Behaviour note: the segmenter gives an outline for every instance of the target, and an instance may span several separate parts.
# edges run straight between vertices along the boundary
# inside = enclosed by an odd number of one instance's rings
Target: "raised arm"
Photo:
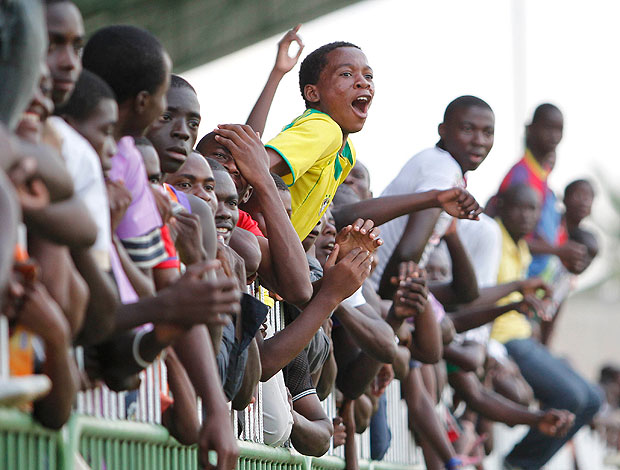
[[[303,50],[304,46],[300,38],[297,34],[302,24],[299,24],[292,29],[288,31],[278,43],[278,49],[275,64],[270,74],[266,84],[251,112],[246,123],[262,136],[270,108],[278,86],[281,80],[296,64]],[[293,42],[297,42],[299,49],[296,55],[291,58],[288,53],[290,47]]]

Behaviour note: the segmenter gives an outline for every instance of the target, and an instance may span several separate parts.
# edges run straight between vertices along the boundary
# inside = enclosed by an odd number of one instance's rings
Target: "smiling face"
[[[239,216],[239,208],[238,210],[239,201],[235,186],[229,174],[224,171],[214,171],[215,183],[215,191],[218,203],[215,215],[215,221],[217,236],[222,242],[228,245],[233,231],[237,224]]]
[[[319,262],[323,266],[334,248],[337,231],[336,231],[334,218],[328,208],[322,219],[321,230],[316,239],[315,246],[315,255]]]
[[[21,137],[31,142],[39,142],[42,134],[42,124],[54,110],[54,105],[51,99],[53,84],[49,69],[46,64],[41,63],[41,75],[38,87],[35,88],[35,92],[29,105],[22,115],[21,119],[16,129],[16,133]]]
[[[373,72],[368,64],[365,54],[359,49],[352,47],[338,47],[327,54],[327,64],[321,72],[317,84],[309,84],[304,87],[304,94],[307,101],[312,107],[328,114],[340,126],[345,137],[350,133],[359,132],[364,126],[375,91],[373,79]]]
[[[487,108],[476,106],[455,109],[445,121],[439,125],[439,132],[441,139],[441,147],[450,153],[459,164],[463,172],[475,170],[484,160],[492,148],[494,141],[494,113]]]
[[[201,117],[200,108],[197,97],[194,91],[185,87],[176,87],[168,89],[167,98],[167,106],[164,112],[151,125],[147,132],[147,136],[158,152],[161,162],[161,168],[164,173],[174,173],[181,167],[191,152],[196,140]]]
[[[182,192],[194,195],[208,203],[214,215],[217,211],[217,200],[215,192],[215,181],[214,174],[204,158],[198,152],[192,151],[185,163],[177,172],[166,176],[166,182]]]
[[[47,6],[46,18],[48,31],[49,45],[47,57],[47,62],[53,81],[53,92],[52,97],[56,106],[63,104],[68,100],[74,88],[82,69],[81,55],[84,44],[84,29],[82,17],[77,7],[72,2],[58,2]]]

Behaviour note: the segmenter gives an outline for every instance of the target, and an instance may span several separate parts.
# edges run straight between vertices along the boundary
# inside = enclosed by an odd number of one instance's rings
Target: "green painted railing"
[[[30,416],[13,409],[0,409],[0,470],[74,470],[76,457],[78,453],[92,470],[149,470],[153,469],[194,470],[198,468],[196,448],[183,446],[173,439],[165,428],[157,425],[118,420],[109,420],[75,415],[64,429],[57,432],[49,431],[34,423]],[[241,453],[236,470],[344,470],[345,462],[340,458],[328,456],[318,458],[306,457],[283,448],[274,448],[245,441],[239,441]],[[359,470],[421,470],[422,467],[361,460]]]

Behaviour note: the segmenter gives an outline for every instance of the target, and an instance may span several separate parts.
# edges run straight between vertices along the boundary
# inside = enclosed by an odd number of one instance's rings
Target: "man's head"
[[[370,176],[367,168],[358,160],[353,168],[348,175],[344,182],[345,185],[349,185],[358,195],[363,200],[369,199],[373,197],[372,193],[370,190]]]
[[[538,196],[534,190],[529,186],[525,184],[517,184],[509,187],[498,195],[498,207],[500,216],[503,224],[508,232],[515,241],[534,231],[540,214],[540,204]]]
[[[205,135],[196,146],[196,150],[201,153],[204,157],[212,159],[223,165],[230,175],[236,187],[240,203],[247,201],[251,194],[251,187],[238,169],[231,153],[227,148],[215,140],[215,133],[212,132]]]
[[[566,187],[564,193],[564,204],[566,208],[566,217],[567,221],[570,226],[578,226],[582,220],[589,216],[591,212],[593,201],[595,195],[593,186],[589,181],[582,179],[571,182]]]
[[[323,216],[319,234],[316,239],[315,244],[315,256],[322,266],[323,266],[334,248],[337,231],[336,232],[335,222],[330,210],[328,209]]]
[[[196,142],[200,120],[200,107],[195,90],[186,80],[179,76],[172,74],[170,82],[170,87],[167,94],[167,109],[151,125],[148,130],[147,135],[156,149],[160,157],[162,170],[165,173],[174,173],[181,167],[191,152]]]
[[[331,207],[339,209],[341,206],[345,206],[359,202],[361,199],[359,195],[355,191],[352,186],[342,184],[338,188],[333,198]]]
[[[213,213],[216,214],[217,208],[217,199],[215,193],[215,181],[214,174],[204,157],[199,153],[192,150],[186,161],[177,172],[166,175],[165,181],[180,191],[194,195],[203,200],[209,205]]]
[[[335,42],[323,46],[309,54],[301,64],[299,75],[300,90],[307,107],[319,110],[327,114],[338,123],[345,135],[359,131],[363,128],[374,94],[373,72],[369,65],[366,57],[359,47],[347,42]]]
[[[169,86],[171,65],[170,59],[158,39],[146,30],[134,26],[124,25],[116,25],[100,29],[92,36],[84,48],[83,63],[84,67],[99,76],[110,85],[115,94],[119,108],[119,127],[117,137],[128,135],[136,137],[142,135],[151,123],[162,114],[166,107],[166,95]]]
[[[59,106],[68,100],[80,75],[82,69],[81,56],[84,43],[84,28],[82,16],[76,5],[71,0],[46,0],[46,15],[49,43],[47,62],[53,81],[53,90],[52,97],[55,105]]]
[[[233,231],[237,224],[239,216],[239,200],[235,186],[231,177],[227,170],[218,162],[210,158],[206,159],[213,172],[215,183],[215,193],[217,198],[218,204],[215,214],[215,223],[218,238],[228,246]]]
[[[106,82],[88,70],[84,70],[81,75],[69,100],[60,108],[55,111],[60,115],[84,137],[88,140],[98,154],[100,158],[104,171],[110,170],[111,166],[110,158],[116,153],[116,145],[114,133],[118,118],[118,108],[113,91]]]
[[[438,128],[440,139],[438,146],[449,152],[459,164],[463,172],[475,170],[484,160],[493,146],[495,117],[491,107],[483,100],[474,96],[466,95],[455,99],[447,107],[445,111],[443,121]]]
[[[554,153],[563,136],[563,124],[564,124],[562,112],[554,105],[549,103],[545,103],[538,106],[535,111],[531,123],[526,128],[526,143],[535,158],[544,166],[549,166],[546,161],[551,153]]]
[[[26,110],[23,113],[16,129],[16,134],[28,141],[33,142],[39,142],[42,136],[43,128],[43,123],[53,111],[54,107],[52,100],[53,83],[49,69],[45,63],[41,61],[39,83]]]
[[[135,144],[142,156],[149,183],[155,187],[161,187],[163,181],[163,177],[157,152],[148,138],[144,137],[137,137],[135,140]]]

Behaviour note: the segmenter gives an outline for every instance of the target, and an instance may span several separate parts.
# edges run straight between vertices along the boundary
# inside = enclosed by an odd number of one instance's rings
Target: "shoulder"
[[[296,136],[310,138],[318,141],[335,142],[339,148],[342,143],[343,132],[338,125],[329,115],[313,109],[307,109],[303,114],[284,127],[282,131],[266,145],[270,145],[273,141],[277,141],[290,136]]]

